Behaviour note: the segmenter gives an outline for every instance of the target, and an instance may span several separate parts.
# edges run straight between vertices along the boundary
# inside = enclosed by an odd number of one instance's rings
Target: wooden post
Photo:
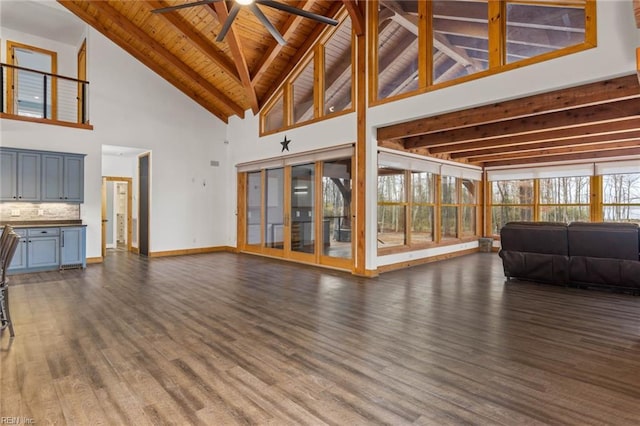
[[[640,47],[636,49],[637,66],[637,73],[639,81],[640,81]],[[636,8],[636,17],[638,17],[638,11]]]
[[[363,276],[370,276],[375,275],[377,271],[367,271],[366,266],[366,252],[367,248],[366,233],[366,203],[370,201],[366,199],[366,166],[367,160],[366,115],[367,101],[366,96],[367,92],[366,81],[366,46],[365,35],[356,35],[357,62],[356,69],[357,88],[356,93],[357,137],[355,155],[355,209],[352,219],[352,224],[355,220],[355,226],[352,231],[352,238],[355,238],[355,253],[352,274]],[[366,16],[366,2],[362,1],[357,3],[363,15]]]

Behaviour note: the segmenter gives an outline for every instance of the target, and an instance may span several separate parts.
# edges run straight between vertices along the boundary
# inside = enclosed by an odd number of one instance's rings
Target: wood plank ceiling
[[[279,45],[260,22],[249,10],[241,9],[231,29],[222,42],[215,41],[229,10],[229,5],[223,1],[176,10],[168,13],[151,13],[154,9],[186,3],[194,0],[95,1],[83,0],[58,0],[61,4],[143,63],[216,116],[226,122],[231,115],[242,117],[247,109],[256,114],[318,38],[327,25],[267,7],[258,6],[288,42],[285,46]],[[352,0],[324,1],[280,1],[295,7],[328,17],[334,18],[344,4],[362,26],[362,19]]]
[[[636,74],[473,108],[468,110],[453,112],[380,128],[377,133],[380,146],[487,167],[613,157],[635,155],[640,155],[640,85]]]

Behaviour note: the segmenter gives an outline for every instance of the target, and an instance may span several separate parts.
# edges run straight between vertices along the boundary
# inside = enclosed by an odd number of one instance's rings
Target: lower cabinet
[[[79,267],[86,268],[85,232],[85,227],[65,227],[63,228],[29,228],[15,229],[21,238],[8,271],[13,273],[26,272],[33,272],[66,268]]]
[[[14,272],[26,270],[27,266],[27,246],[28,244],[26,235],[28,230],[24,229],[16,229],[15,232],[21,237],[8,270]]]
[[[27,269],[54,269],[58,268],[60,260],[60,240],[59,236],[50,236],[46,237],[28,237],[27,256]]]
[[[61,252],[60,267],[63,269],[68,268],[79,267],[86,268],[86,262],[85,233],[85,227],[70,227],[66,228],[61,228],[60,248]]]

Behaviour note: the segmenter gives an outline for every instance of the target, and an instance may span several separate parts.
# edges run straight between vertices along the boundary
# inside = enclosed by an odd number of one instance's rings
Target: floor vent
[[[80,263],[78,264],[72,264],[62,265],[60,266],[60,270],[75,269],[82,269],[83,265]]]

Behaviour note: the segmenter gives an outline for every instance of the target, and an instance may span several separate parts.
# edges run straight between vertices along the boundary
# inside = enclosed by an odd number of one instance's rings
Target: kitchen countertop
[[[83,224],[81,220],[53,220],[51,221],[12,221],[0,222],[0,227],[4,227],[6,225],[10,225],[15,228],[26,228],[49,227],[76,227],[80,226],[83,227],[87,224]]]

